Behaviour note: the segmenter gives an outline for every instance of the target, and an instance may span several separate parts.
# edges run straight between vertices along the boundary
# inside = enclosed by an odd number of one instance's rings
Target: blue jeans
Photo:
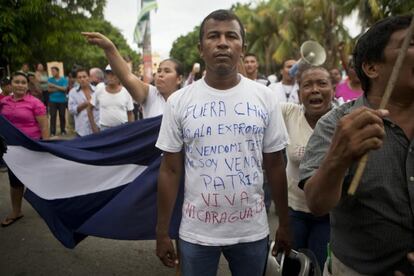
[[[330,227],[329,214],[321,217],[317,217],[309,213],[294,210],[289,207],[289,217],[291,230],[293,233],[293,244],[292,248],[295,250],[302,248],[306,248],[311,250],[315,255],[321,270],[323,270],[324,265],[327,255],[327,245],[329,241],[330,237]]]
[[[266,238],[258,241],[225,246],[207,246],[190,243],[180,239],[179,242],[180,257],[181,271],[183,276],[216,276],[221,252],[224,255],[229,264],[230,269],[233,276],[261,276],[263,275],[267,258],[268,242],[268,236]]]

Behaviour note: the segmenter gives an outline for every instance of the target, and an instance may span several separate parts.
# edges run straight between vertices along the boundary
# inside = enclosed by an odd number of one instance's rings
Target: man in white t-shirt
[[[245,49],[244,38],[244,29],[239,19],[231,11],[217,10],[208,15],[201,24],[199,51],[206,64],[207,73],[204,78],[176,92],[169,97],[165,108],[159,136],[156,146],[164,151],[158,180],[157,255],[166,266],[173,267],[180,262],[183,275],[216,275],[221,252],[226,257],[233,275],[263,275],[267,256],[269,230],[264,202],[262,168],[266,168],[268,180],[274,191],[273,195],[279,211],[279,226],[276,237],[277,245],[280,249],[288,251],[290,246],[288,217],[286,177],[282,152],[288,142],[287,134],[278,102],[269,89],[238,74],[237,65]],[[169,225],[178,190],[180,178],[185,167],[184,202],[182,208],[182,217],[179,232],[180,261],[176,256],[169,234]]]
[[[279,101],[280,102],[286,102],[299,103],[299,99],[298,92],[299,88],[294,78],[289,75],[289,69],[297,62],[292,59],[288,59],[283,62],[281,71],[280,72],[282,76],[282,80],[279,82],[270,84],[269,87],[274,93]]]
[[[112,71],[110,66],[108,65],[105,69],[106,86],[97,87],[95,92],[92,96],[91,105],[99,110],[99,129],[104,130],[108,128],[113,127],[129,122],[133,122],[134,118],[133,113],[133,102],[132,98],[126,89],[121,85],[120,81]],[[98,132],[96,126],[93,127],[94,132]]]

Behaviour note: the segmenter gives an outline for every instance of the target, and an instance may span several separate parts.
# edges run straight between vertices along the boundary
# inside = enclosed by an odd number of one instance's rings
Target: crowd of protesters
[[[392,275],[397,269],[413,276],[409,261],[413,262],[414,234],[413,108],[414,102],[413,81],[414,48],[411,44],[399,79],[387,110],[377,110],[382,95],[397,53],[411,20],[410,15],[388,18],[376,24],[358,40],[352,58],[342,61],[342,68],[305,66],[293,77],[288,70],[297,62],[292,56],[281,63],[278,83],[273,76],[265,77],[259,73],[259,62],[255,53],[244,53],[245,37],[243,25],[233,13],[220,9],[206,17],[200,28],[199,51],[206,65],[203,75],[198,63],[185,81],[182,66],[178,60],[168,59],[161,62],[155,76],[154,85],[148,84],[132,73],[112,42],[101,33],[83,33],[88,42],[102,48],[110,64],[104,68],[78,68],[71,73],[71,78],[63,77],[58,67],[51,67],[51,76],[47,75],[42,64],[37,64],[31,73],[29,64],[24,64],[20,71],[1,81],[0,113],[32,139],[46,139],[57,135],[56,119],[59,114],[60,137],[67,137],[68,118],[73,118],[75,136],[93,135],[106,129],[133,122],[137,117],[148,118],[164,114],[157,145],[164,153],[159,175],[158,194],[157,254],[165,266],[174,267],[179,261],[184,275],[216,275],[219,256],[224,254],[234,275],[262,275],[265,268],[269,237],[266,215],[270,210],[270,197],[274,200],[279,218],[279,225],[275,239],[277,247],[287,253],[292,249],[309,248],[315,255],[319,266],[332,275]],[[231,183],[213,186],[206,176],[223,181],[229,173],[224,166],[209,170],[193,164],[198,157],[195,147],[216,144],[245,143],[247,138],[255,142],[238,151],[216,158],[230,169],[229,160],[254,156],[258,166],[239,169],[240,183],[232,177]],[[180,256],[176,255],[168,233],[169,222],[181,174],[185,168],[185,185],[184,206],[205,213],[213,211],[220,215],[216,224],[197,220],[183,209],[179,240]],[[21,207],[24,186],[9,169],[12,210],[1,222],[2,227],[9,226],[24,216]],[[375,152],[362,180],[361,189],[353,198],[345,193],[355,172],[356,160],[369,151]],[[199,194],[207,193],[230,198],[230,194],[224,187],[233,185],[231,192],[242,198],[239,206],[233,202],[230,206],[213,209]],[[229,221],[228,213],[254,208],[250,204],[263,205],[265,211],[258,211],[248,220]],[[239,135],[224,135],[222,124],[239,125]],[[211,126],[213,132],[200,139],[196,134],[197,127],[203,124]],[[241,130],[242,124],[254,126],[262,131],[251,136]],[[133,115],[134,104],[138,105],[142,116]],[[240,56],[243,56],[243,76],[240,69]],[[246,116],[254,109],[257,116]],[[243,205],[243,196],[250,199]]]

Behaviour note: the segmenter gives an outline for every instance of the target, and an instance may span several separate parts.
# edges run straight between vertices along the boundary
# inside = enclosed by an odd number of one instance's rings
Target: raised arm
[[[156,236],[157,244],[156,253],[165,266],[174,267],[178,262],[176,254],[171,240],[169,236],[169,226],[172,213],[176,200],[179,187],[179,183],[183,168],[183,152],[173,153],[164,152],[159,172],[157,198],[157,208],[158,206],[157,219]]]
[[[128,91],[131,95],[135,101],[141,104],[144,103],[148,96],[149,86],[143,82],[136,76],[131,72],[127,64],[118,51],[112,41],[105,36],[99,33],[93,32],[84,32],[81,34],[85,36],[89,43],[97,46],[103,49],[108,60],[112,70],[115,74],[120,80],[122,84]]]
[[[368,151],[377,149],[381,147],[385,136],[382,117],[387,116],[388,112],[384,110],[374,110],[364,107],[355,110],[349,114],[341,118],[338,123],[329,148],[324,158],[316,172],[305,183],[304,190],[308,207],[316,215],[323,215],[327,213],[337,205],[341,197],[343,181],[349,167]]]

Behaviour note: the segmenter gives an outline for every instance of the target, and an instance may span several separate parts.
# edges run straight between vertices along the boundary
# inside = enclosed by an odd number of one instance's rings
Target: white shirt
[[[92,95],[91,104],[95,107],[99,109],[99,124],[106,127],[112,127],[120,125],[124,123],[128,122],[128,117],[127,112],[133,110],[133,102],[132,98],[125,88],[123,86],[120,91],[116,93],[109,93],[104,86],[98,86],[94,94]]]
[[[266,211],[264,205],[262,162],[263,152],[270,153],[284,149],[288,141],[287,134],[278,102],[267,87],[241,76],[241,81],[233,88],[226,90],[217,90],[207,85],[204,78],[176,92],[169,97],[165,109],[158,140],[156,146],[165,152],[180,152],[184,147],[185,157],[185,188],[181,222],[179,234],[181,239],[197,244],[219,246],[255,241],[265,238],[269,232]]]
[[[304,191],[299,188],[298,185],[300,179],[299,168],[300,163],[304,155],[306,146],[309,139],[313,132],[313,130],[305,118],[304,110],[303,106],[291,103],[281,103],[282,114],[289,134],[290,143],[287,147],[287,157],[288,161],[286,170],[288,185],[288,199],[289,207],[297,211],[307,212],[311,213],[307,206]]]
[[[148,95],[145,101],[142,105],[143,118],[146,119],[146,118],[155,117],[163,114],[166,102],[164,98],[160,93],[155,86],[149,85],[149,88]]]
[[[100,82],[96,85],[96,89],[104,89],[105,87],[105,83],[104,82]]]
[[[88,135],[93,133],[88,116],[86,107],[82,111],[78,113],[77,109],[79,105],[87,101],[86,97],[81,88],[78,86],[71,89],[68,95],[68,108],[70,113],[74,116],[75,126],[75,131],[79,136],[83,136]],[[93,108],[92,112],[96,124],[99,120],[99,114],[98,109]],[[93,98],[95,87],[91,86],[91,93]]]
[[[299,98],[298,91],[299,93],[299,88],[296,81],[294,85],[286,85],[281,83],[283,82],[276,82],[278,83],[273,83],[268,86],[276,95],[280,103],[281,102],[290,102],[299,104]]]

